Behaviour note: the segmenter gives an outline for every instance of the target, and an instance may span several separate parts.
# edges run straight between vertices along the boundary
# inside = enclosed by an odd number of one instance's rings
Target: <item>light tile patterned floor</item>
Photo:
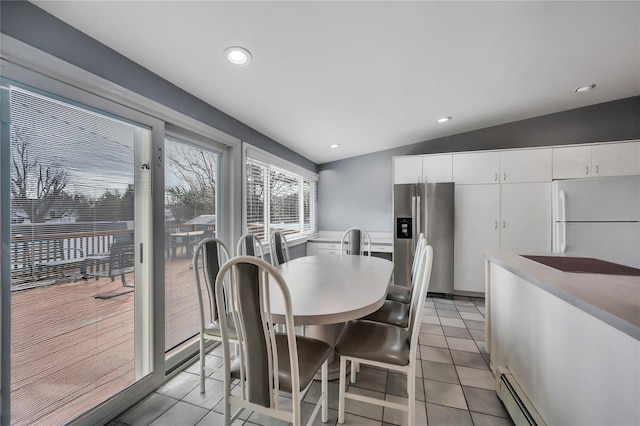
[[[494,379],[488,367],[489,357],[486,353],[484,341],[484,299],[457,297],[453,300],[429,297],[425,306],[420,337],[421,366],[418,370],[416,424],[433,426],[444,425],[471,425],[480,426],[513,424],[494,391]],[[214,374],[206,379],[206,394],[200,395],[197,365],[192,365],[112,422],[110,426],[177,425],[183,426],[223,424],[221,405],[223,390],[221,378]],[[352,391],[396,401],[406,400],[406,380],[403,375],[363,366]],[[347,399],[345,424],[381,426],[407,424],[406,413]],[[279,425],[285,423],[249,412],[233,425]],[[338,381],[329,384],[329,425],[337,425]],[[208,357],[208,363],[220,363],[219,351],[215,350]],[[306,399],[317,400],[318,384],[314,384]],[[311,404],[305,403],[302,422],[310,412]],[[318,418],[315,424],[322,425]]]

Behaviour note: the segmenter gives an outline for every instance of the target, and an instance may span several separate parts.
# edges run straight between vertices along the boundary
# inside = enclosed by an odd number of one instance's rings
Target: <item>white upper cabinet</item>
[[[592,146],[592,176],[597,177],[609,176],[640,175],[640,142],[630,142],[628,143],[619,143],[598,145]]]
[[[443,155],[427,155],[422,157],[422,166],[423,182],[431,183],[444,182],[452,182],[452,162],[453,155],[449,154],[445,154]]]
[[[562,179],[591,177],[591,146],[577,146],[575,147],[569,147],[553,148],[553,179]]]
[[[422,156],[415,156],[394,157],[394,184],[400,184],[415,183],[422,182]]]
[[[453,154],[453,179],[456,184],[482,184],[499,183],[500,161],[500,152],[475,152],[471,153]]]
[[[550,182],[552,179],[552,151],[549,147],[544,149],[537,149],[515,150],[500,152],[500,183],[506,183]]]
[[[600,144],[584,146],[553,148],[553,179],[559,179],[632,175],[640,175],[640,142],[625,142],[621,143]]]

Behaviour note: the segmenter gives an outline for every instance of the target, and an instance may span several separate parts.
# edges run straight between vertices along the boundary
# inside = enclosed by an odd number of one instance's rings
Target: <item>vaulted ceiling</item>
[[[181,88],[315,162],[322,163],[527,118],[640,94],[640,1],[510,1],[506,2],[420,1],[298,1],[32,1],[36,5]],[[238,67],[228,62],[223,53],[229,46],[242,46],[250,51],[253,59],[248,66]],[[596,83],[596,89],[583,93],[574,93],[577,87]],[[435,121],[447,115],[453,119],[440,125]]]

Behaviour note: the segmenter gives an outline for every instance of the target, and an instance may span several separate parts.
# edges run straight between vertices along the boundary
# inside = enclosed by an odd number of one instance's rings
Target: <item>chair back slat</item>
[[[349,254],[357,254],[361,253],[361,232],[359,229],[355,229],[351,231],[350,236],[350,249],[351,253]]]
[[[280,265],[289,261],[289,256],[286,239],[282,233],[278,231],[273,231],[270,238],[270,245],[271,253],[272,265],[276,266]]]
[[[270,341],[265,334],[263,326],[263,312],[261,300],[261,290],[259,280],[259,270],[257,266],[249,263],[237,264],[237,271],[236,292],[238,296],[237,301],[237,307],[243,334],[242,337],[243,351],[246,355],[245,360],[245,367],[248,393],[247,398],[252,402],[267,407],[271,406],[271,395],[270,384],[268,351],[267,346]]]
[[[208,299],[207,307],[209,310],[209,317],[212,322],[218,318],[216,306],[216,299],[214,287],[221,265],[229,259],[228,251],[223,242],[215,238],[205,238],[198,244],[194,250],[192,261],[192,267],[194,272],[198,301],[201,331],[205,328],[206,324],[204,302],[202,294],[202,279],[204,279],[204,284]]]

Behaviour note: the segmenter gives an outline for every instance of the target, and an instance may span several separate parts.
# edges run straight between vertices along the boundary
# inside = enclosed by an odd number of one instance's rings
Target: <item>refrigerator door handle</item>
[[[559,211],[558,220],[561,221],[566,221],[566,193],[564,190],[560,190],[559,193]]]
[[[565,222],[558,224],[560,225],[562,230],[561,235],[560,253],[566,253],[567,246],[566,241],[567,229],[567,224]]]
[[[418,217],[416,214],[416,205],[417,197],[412,195],[411,200],[411,209],[412,227],[411,234],[412,232],[411,247],[411,255],[413,256],[415,252],[416,240],[416,235],[415,230],[417,222]]]
[[[417,200],[416,204],[417,208],[417,217],[416,215],[417,223],[416,230],[414,235],[414,239],[418,239],[417,238],[420,234],[422,232],[421,227],[421,216],[422,218],[421,211],[421,196],[416,196]]]

